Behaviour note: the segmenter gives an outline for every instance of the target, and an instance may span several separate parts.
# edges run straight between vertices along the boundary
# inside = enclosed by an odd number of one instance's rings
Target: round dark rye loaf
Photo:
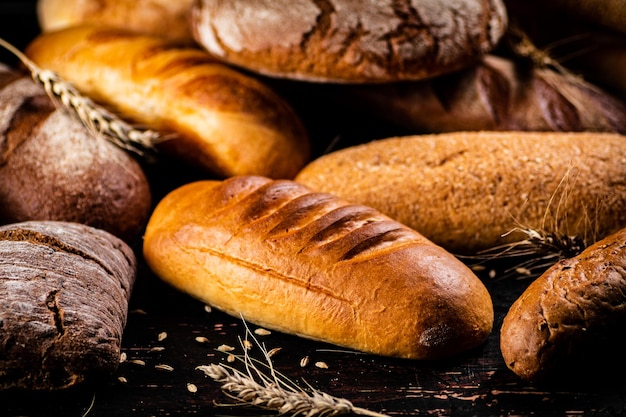
[[[129,299],[136,275],[136,258],[128,245],[107,232],[77,223],[42,221],[18,223],[0,227],[0,334],[0,389],[15,388],[34,390],[52,390],[70,387],[88,379],[110,374],[116,370],[119,362],[121,338],[126,322]]]
[[[88,131],[81,123],[60,107],[56,107],[43,88],[26,75],[0,65],[0,225],[33,220],[53,220],[78,222],[105,230],[127,241],[137,239],[151,210],[151,190],[141,165],[127,152],[102,137],[97,137]]]
[[[350,82],[382,82],[406,79],[423,79],[455,70],[467,65],[494,48],[507,27],[506,10],[501,0],[459,0],[452,2],[433,0],[410,1],[300,0],[245,1],[239,0],[198,0],[191,6],[190,25],[195,40],[212,54],[230,63],[267,75],[313,81]]]

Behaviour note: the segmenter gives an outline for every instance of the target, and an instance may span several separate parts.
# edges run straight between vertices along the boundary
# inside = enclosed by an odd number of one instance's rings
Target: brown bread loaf
[[[333,193],[351,202],[370,206],[418,231],[433,242],[458,255],[471,255],[509,243],[526,241],[530,231],[546,236],[575,240],[579,239],[589,244],[618,230],[626,224],[626,139],[623,135],[603,133],[540,132],[460,132],[400,137],[379,140],[329,153],[313,161],[298,174],[295,179],[317,191]]]
[[[127,317],[128,304],[136,273],[136,258],[129,246],[111,234],[88,226],[70,222],[36,221],[0,226],[0,329],[0,389],[51,390],[65,389],[90,380],[109,377],[116,370],[120,360],[120,344]]]
[[[513,304],[504,319],[500,334],[501,351],[506,365],[521,378],[543,383],[574,384],[595,384],[600,380],[619,378],[623,380],[623,371],[626,366],[623,356],[624,341],[623,330],[626,325],[626,228],[598,242],[576,257],[560,261],[533,282]]]
[[[36,9],[38,22],[42,31],[47,32],[88,23],[114,26],[143,33],[157,35],[181,42],[191,44],[193,40],[188,21],[188,14],[193,0],[46,0],[38,0]]]
[[[56,106],[41,86],[35,83],[30,77],[6,67],[0,67],[0,223],[4,224],[32,220],[60,220],[82,223],[105,230],[127,241],[138,238],[144,227],[152,207],[150,186],[141,166],[130,154],[103,138],[94,136],[75,118],[61,108]]]
[[[488,54],[477,64],[456,73],[422,81],[370,86],[352,86],[344,91],[338,90],[337,95],[344,98],[348,105],[417,133],[433,133],[476,130],[521,131],[589,131],[626,133],[626,105],[606,91],[574,75],[559,72],[551,67],[542,67]]]
[[[80,26],[42,34],[29,45],[26,52],[40,67],[54,71],[96,101],[113,108],[122,116],[143,126],[162,132],[172,137],[158,145],[161,151],[203,168],[216,175],[225,177],[241,174],[256,174],[279,178],[291,178],[309,160],[310,148],[308,136],[298,116],[288,103],[263,84],[253,78],[231,69],[212,58],[205,52],[193,47],[181,47],[157,37],[140,35],[119,29]]]
[[[478,346],[485,341],[493,326],[493,309],[490,296],[483,284],[463,263],[416,232],[368,207],[350,204],[331,194],[316,193],[296,182],[240,175],[223,181],[203,181],[190,183],[173,191],[159,202],[149,222],[144,239],[144,257],[149,267],[165,282],[225,312],[265,327],[374,354],[415,359],[435,359],[448,357]]]
[[[232,64],[271,76],[325,82],[380,82],[428,78],[467,66],[495,47],[507,26],[506,10],[501,0],[461,0],[449,3],[436,0],[398,2],[389,0],[363,2],[354,0],[329,1],[295,0],[250,1],[242,0],[196,0],[192,6],[190,22],[192,33],[197,42],[212,54]]]

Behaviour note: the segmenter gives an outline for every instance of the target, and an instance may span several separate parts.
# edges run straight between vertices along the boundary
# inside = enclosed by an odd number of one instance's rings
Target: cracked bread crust
[[[127,316],[128,304],[136,274],[136,258],[130,247],[120,239],[107,232],[77,223],[46,221],[32,221],[0,227],[0,306],[0,389],[52,390],[65,389],[93,378],[113,374],[119,362],[121,339]]]
[[[506,364],[511,370],[524,379],[546,382],[579,382],[590,376],[608,378],[619,369],[624,369],[623,352],[623,330],[626,325],[626,228],[593,245],[576,257],[559,262],[532,283],[511,307],[503,322],[501,330],[501,351]]]
[[[373,1],[337,0],[266,0],[254,1],[212,0],[197,0],[191,5],[190,26],[195,40],[212,54],[228,62],[265,75],[323,82],[379,82],[424,79],[459,69],[474,62],[497,44],[507,25],[506,11],[500,0],[459,0],[443,2],[438,0]]]

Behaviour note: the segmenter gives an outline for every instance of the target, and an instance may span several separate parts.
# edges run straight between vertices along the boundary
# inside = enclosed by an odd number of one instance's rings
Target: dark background
[[[592,381],[593,388],[537,387],[520,380],[506,368],[500,355],[498,334],[502,319],[510,305],[530,281],[513,276],[502,277],[498,271],[495,279],[482,276],[493,297],[496,313],[494,331],[486,343],[478,349],[453,359],[435,363],[398,360],[342,351],[334,347],[275,332],[260,339],[270,348],[279,347],[283,349],[273,358],[277,369],[298,382],[305,380],[315,388],[352,401],[355,405],[391,415],[487,416],[622,416],[626,410],[626,383],[622,379],[608,385],[598,381]],[[62,392],[46,393],[21,391],[0,392],[0,416],[159,416],[260,415],[247,408],[223,408],[215,404],[228,402],[217,384],[203,375],[196,366],[225,361],[226,355],[215,350],[221,345],[239,346],[238,338],[244,336],[244,327],[240,321],[216,311],[206,312],[203,304],[175,291],[161,282],[141,263],[137,282],[131,302],[128,323],[123,340],[123,351],[129,359],[120,365],[118,373],[107,380],[95,382]],[[294,102],[306,121],[324,120],[324,124],[308,122],[316,145],[321,149],[338,136],[374,138],[383,130],[370,119],[353,124],[359,116],[343,112],[339,118],[329,107],[323,115],[317,106]],[[21,49],[38,33],[34,1],[0,1],[0,36]],[[156,200],[171,188],[204,175],[173,165],[165,168],[146,166],[146,171],[153,185]],[[16,58],[0,50],[0,62],[15,66]],[[328,363],[328,370],[312,366],[317,361]],[[195,393],[188,392],[187,383],[194,383],[199,390]],[[301,368],[300,359],[310,356],[310,365]],[[160,364],[172,366],[174,371],[158,370]],[[195,337],[207,337],[208,343],[198,343]],[[158,340],[161,333],[168,334],[166,339]]]

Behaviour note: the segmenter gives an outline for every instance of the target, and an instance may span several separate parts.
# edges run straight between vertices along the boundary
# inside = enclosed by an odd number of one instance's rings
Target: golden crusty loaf
[[[257,176],[239,176],[222,181],[201,181],[187,184],[173,191],[158,204],[147,226],[143,250],[147,265],[162,279],[177,288],[228,313],[269,328],[375,354],[417,359],[443,358],[480,345],[490,333],[493,323],[493,310],[490,296],[483,284],[463,263],[416,232],[365,206],[353,205],[333,195],[313,192],[305,186],[289,180],[273,180]]]
[[[573,237],[590,243],[611,233],[626,225],[626,137],[618,134],[601,133],[531,132],[458,132],[389,138],[335,151],[313,161],[294,178],[315,190],[332,193],[352,202],[370,206],[418,231],[435,243],[456,254],[474,254],[503,244],[522,241],[530,236],[518,229],[529,229],[539,233]]]
[[[599,379],[612,378],[619,374],[619,380],[623,381],[623,371],[626,365],[623,355],[624,342],[623,331],[626,321],[626,227],[589,247],[578,256],[560,261],[533,282],[513,304],[504,319],[501,330],[500,344],[503,357],[507,366],[520,377],[542,383],[575,384],[596,383]]]
[[[197,0],[192,4],[190,24],[194,39],[211,53],[230,63],[271,76],[317,81],[344,82],[379,82],[427,78],[455,70],[467,65],[494,48],[507,27],[506,10],[501,0],[458,0],[453,2],[436,0],[416,0],[400,2],[390,0],[368,1],[344,0],[317,1],[311,0]]]
[[[263,175],[278,178],[290,178],[309,160],[310,146],[307,134],[298,116],[288,103],[259,81],[227,67],[197,48],[177,46],[161,38],[133,33],[124,30],[92,26],[79,26],[42,34],[29,45],[26,52],[40,67],[54,71],[93,99],[111,107],[127,118],[144,126],[172,134],[172,138],[159,144],[159,149],[225,177],[244,174]]]
[[[37,5],[37,17],[41,30],[48,32],[68,27],[91,23],[114,26],[149,34],[153,34],[189,44],[193,42],[188,20],[188,14],[193,0],[50,0],[38,0]]]

